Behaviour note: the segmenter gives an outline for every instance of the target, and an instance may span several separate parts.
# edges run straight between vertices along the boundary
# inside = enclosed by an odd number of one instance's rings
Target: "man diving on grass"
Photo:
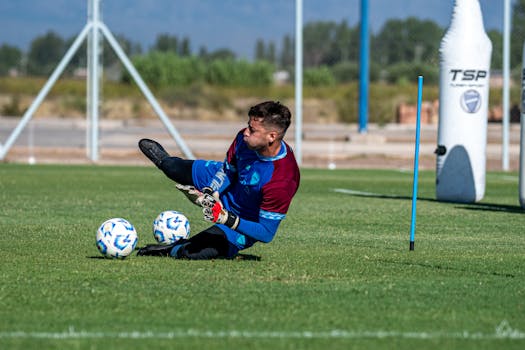
[[[266,101],[251,107],[248,113],[248,126],[238,132],[227,152],[225,160],[221,162],[206,160],[189,160],[170,156],[160,144],[150,139],[139,140],[139,148],[166,176],[177,183],[176,187],[191,201],[202,208],[204,220],[212,222],[212,226],[191,237],[169,245],[148,245],[139,249],[137,256],[166,256],[182,259],[197,259],[233,258],[240,251],[248,248],[257,242],[269,243],[273,239],[281,222],[285,217],[292,200],[299,186],[300,174],[292,149],[283,139],[291,121],[291,113],[287,107],[278,102]]]

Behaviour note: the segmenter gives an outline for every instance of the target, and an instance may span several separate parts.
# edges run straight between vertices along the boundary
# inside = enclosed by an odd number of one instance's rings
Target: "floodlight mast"
[[[53,86],[84,40],[89,36],[88,55],[87,112],[87,117],[91,122],[91,131],[87,130],[87,139],[88,155],[93,162],[98,162],[98,132],[99,102],[101,71],[99,60],[100,56],[100,46],[102,37],[106,38],[118,57],[126,68],[170,134],[174,139],[186,158],[195,159],[193,154],[169,119],[120,46],[110,31],[100,20],[100,0],[88,0],[88,21],[51,75],[33,102],[24,114],[21,120],[10,135],[4,145],[0,145],[0,159],[2,161],[24,128],[30,120]]]

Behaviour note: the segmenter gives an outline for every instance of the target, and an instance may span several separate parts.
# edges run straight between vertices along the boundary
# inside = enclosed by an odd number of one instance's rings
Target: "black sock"
[[[188,160],[177,157],[165,157],[162,161],[158,167],[164,172],[167,177],[176,182],[185,185],[194,185],[193,183],[192,170],[193,160]]]

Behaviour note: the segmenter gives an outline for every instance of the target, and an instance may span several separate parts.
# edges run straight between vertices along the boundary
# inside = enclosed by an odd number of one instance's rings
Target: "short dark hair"
[[[248,115],[249,117],[260,118],[264,126],[265,125],[270,125],[278,127],[281,131],[283,136],[291,123],[291,113],[288,108],[277,101],[265,101],[254,106],[249,109]]]

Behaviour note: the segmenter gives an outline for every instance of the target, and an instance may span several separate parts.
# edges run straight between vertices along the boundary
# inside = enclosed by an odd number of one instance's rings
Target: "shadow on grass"
[[[262,259],[260,256],[248,254],[238,254],[238,255],[230,259],[236,260],[255,261],[261,261]]]
[[[249,261],[261,261],[262,259],[260,256],[248,254],[237,254],[236,256],[229,258],[223,258],[209,259],[212,260],[230,260]],[[105,256],[87,256],[88,259],[108,260],[112,260],[112,259],[104,257]],[[160,258],[168,258],[170,257],[164,256],[160,256]],[[159,258],[159,256],[154,256],[155,258]],[[118,259],[113,259],[116,260],[120,260]],[[120,259],[123,260],[127,260],[125,259]],[[189,259],[185,259],[183,260],[187,260]]]
[[[515,205],[506,205],[490,203],[463,203],[448,201],[439,201],[433,198],[417,197],[417,201],[422,201],[439,203],[455,205],[457,209],[488,211],[503,212],[520,214],[525,213],[525,210],[519,206]],[[389,195],[357,191],[341,189],[335,189],[332,191],[357,197],[361,197],[382,199],[405,200],[412,200],[412,196]]]
[[[462,206],[456,207],[462,209],[478,211],[499,211],[509,213],[513,213],[520,214],[525,213],[525,210],[519,206],[505,205],[486,203],[474,203],[472,204],[466,204]]]
[[[420,267],[430,269],[445,271],[462,272],[471,273],[475,273],[481,275],[494,276],[510,278],[514,278],[518,276],[511,273],[505,273],[492,271],[472,270],[473,269],[459,268],[450,266],[446,266],[438,264],[435,265],[427,263],[408,262],[404,262],[396,261],[385,259],[372,259],[376,261],[383,263],[399,265],[412,266]]]

